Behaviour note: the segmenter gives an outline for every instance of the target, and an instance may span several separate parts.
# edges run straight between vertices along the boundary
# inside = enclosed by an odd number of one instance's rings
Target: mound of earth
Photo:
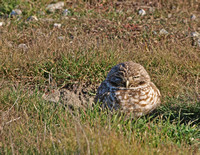
[[[84,108],[90,107],[94,101],[94,99],[98,85],[91,85],[87,83],[83,84],[68,84],[63,87],[59,89],[53,89],[48,92],[49,93],[44,93],[42,97],[46,100],[49,101],[57,103],[60,103],[70,107],[79,108],[79,107]]]

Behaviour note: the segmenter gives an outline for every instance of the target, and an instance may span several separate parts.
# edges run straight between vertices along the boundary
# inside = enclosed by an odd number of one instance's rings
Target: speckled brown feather
[[[106,80],[103,81],[99,87],[95,98],[95,102],[101,102],[112,110],[115,109],[115,110],[119,109],[124,112],[135,117],[139,117],[143,115],[147,114],[154,110],[154,109],[161,104],[160,97],[161,97],[160,92],[154,84],[150,81],[150,77],[144,68],[139,64],[138,64],[131,61],[129,62],[121,63],[113,67],[106,77]],[[126,86],[127,81],[130,82],[130,85]]]

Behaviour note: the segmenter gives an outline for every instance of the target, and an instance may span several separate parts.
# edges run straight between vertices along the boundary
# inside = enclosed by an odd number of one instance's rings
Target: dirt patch
[[[84,108],[91,107],[93,102],[94,102],[94,98],[96,94],[96,91],[99,85],[92,85],[88,83],[80,84],[76,83],[74,84],[68,84],[63,87],[59,89],[50,90],[48,93],[44,93],[42,97],[46,100],[49,101],[59,103],[61,103],[70,107],[77,108]]]

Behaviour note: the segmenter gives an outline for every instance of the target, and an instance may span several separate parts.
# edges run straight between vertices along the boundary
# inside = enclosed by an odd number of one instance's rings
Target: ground
[[[1,116],[0,123],[0,154],[75,154],[159,154],[200,154],[200,76],[200,47],[199,43],[200,21],[200,2],[191,0],[170,1],[123,1],[117,0],[105,1],[66,1],[60,9],[53,12],[46,9],[49,4],[54,4],[59,1],[42,0],[38,1],[14,0],[2,0],[0,4],[0,50],[0,112]],[[134,61],[143,65],[150,75],[152,80],[160,90],[162,95],[162,103],[160,107],[149,115],[136,119],[128,118],[122,114],[101,108],[101,103],[94,105],[93,100],[98,86],[105,78],[108,72],[114,65],[127,61]],[[10,15],[13,9],[21,9],[22,15]],[[138,13],[141,9],[146,12],[145,16]],[[67,14],[63,14],[63,9],[69,9]]]

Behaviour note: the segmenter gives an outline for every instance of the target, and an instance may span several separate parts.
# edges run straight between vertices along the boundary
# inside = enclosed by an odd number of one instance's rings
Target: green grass
[[[200,102],[199,98],[200,86],[199,78],[200,68],[200,54],[198,46],[192,46],[192,38],[188,35],[199,28],[199,20],[190,20],[191,13],[199,16],[198,12],[200,3],[196,1],[152,1],[156,11],[151,14],[148,10],[149,4],[142,4],[142,2],[120,1],[115,0],[102,2],[92,1],[65,2],[65,8],[70,9],[71,13],[66,19],[62,19],[62,10],[54,13],[48,13],[44,8],[53,1],[46,0],[38,1],[22,1],[2,0],[0,4],[0,21],[7,23],[0,30],[0,122],[0,154],[109,154],[200,154]],[[54,103],[46,101],[41,97],[45,90],[51,90],[52,84],[48,82],[50,75],[59,88],[66,84],[77,83],[81,85],[87,83],[94,87],[102,82],[111,68],[118,63],[131,60],[143,65],[150,75],[152,80],[160,90],[162,95],[162,105],[151,114],[137,119],[132,119],[120,113],[101,109],[99,104],[86,108],[79,108],[72,110],[61,103]],[[22,18],[12,18],[8,16],[14,8],[21,9],[23,13]],[[137,14],[137,9],[146,6],[147,15],[142,17]],[[31,15],[36,15],[41,20],[33,22],[25,21]],[[28,46],[27,52],[17,48],[22,42]],[[168,31],[169,35],[160,35],[159,31],[163,28]],[[53,23],[62,23],[61,29],[54,28]],[[59,40],[58,36],[64,36],[64,40]],[[50,18],[55,21],[43,21]],[[169,12],[173,16],[168,18]]]
[[[127,155],[133,151],[136,153],[147,153],[150,151],[155,152],[167,153],[167,151],[182,153],[194,153],[198,151],[200,135],[199,120],[199,114],[200,104],[194,105],[188,105],[179,99],[172,99],[167,102],[165,106],[160,107],[156,112],[151,115],[136,119],[127,118],[123,114],[115,113],[117,112],[112,113],[108,111],[102,111],[98,104],[85,110],[83,109],[76,109],[75,111],[71,111],[66,107],[60,104],[51,103],[41,99],[41,93],[36,89],[31,93],[28,91],[22,91],[22,87],[6,91],[1,97],[2,106],[8,105],[9,109],[3,109],[7,111],[3,113],[3,128],[1,146],[2,150],[1,151],[2,154],[12,152],[25,154],[30,153],[63,153],[79,153],[77,152],[86,153],[89,151],[93,154],[100,153],[106,153],[111,154],[123,152]],[[170,107],[176,105],[174,108],[168,108]]]

